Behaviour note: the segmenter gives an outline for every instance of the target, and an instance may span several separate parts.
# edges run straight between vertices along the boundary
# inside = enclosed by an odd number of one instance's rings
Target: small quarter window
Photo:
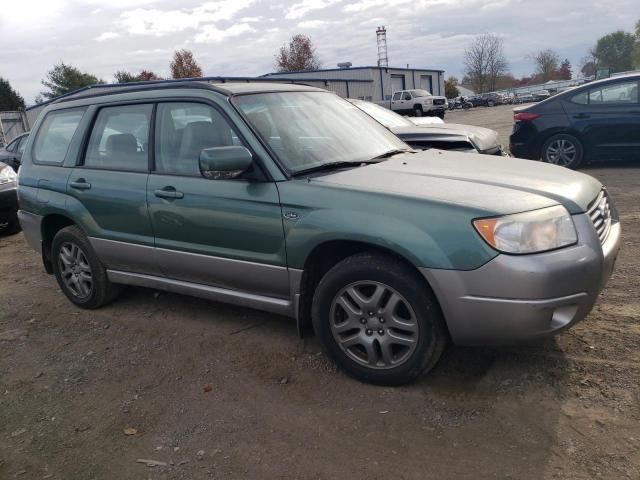
[[[149,131],[152,105],[128,105],[102,108],[98,114],[89,141],[85,158],[84,165],[89,167],[113,170],[136,171],[148,171],[148,153]]]
[[[66,156],[70,144],[73,137],[84,114],[85,109],[73,109],[69,110],[61,110],[49,112],[43,121],[37,135],[33,150],[35,163],[41,163],[62,164]]]

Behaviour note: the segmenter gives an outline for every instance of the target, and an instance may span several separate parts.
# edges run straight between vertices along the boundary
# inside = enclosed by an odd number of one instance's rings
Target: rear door
[[[610,158],[619,158],[637,154],[640,144],[640,107],[638,95],[638,79],[613,81],[610,83],[582,91],[571,97],[569,101],[565,103],[565,109],[574,128],[582,134],[587,150],[587,155],[591,157]]]
[[[146,202],[146,189],[149,172],[149,140],[153,104],[134,104],[102,107],[98,110],[88,137],[85,153],[79,165],[73,169],[66,191],[75,201],[68,206],[80,221],[98,255],[109,269],[138,273],[158,273],[153,252],[154,239]]]
[[[234,179],[216,179],[204,178],[199,169],[199,156],[202,149],[244,144],[225,115],[209,104],[190,102],[158,103],[155,130],[155,167],[149,178],[147,197],[154,231],[158,258],[164,275],[172,279],[281,298],[289,297],[289,287],[281,209],[276,184],[266,180],[256,164],[250,174]]]

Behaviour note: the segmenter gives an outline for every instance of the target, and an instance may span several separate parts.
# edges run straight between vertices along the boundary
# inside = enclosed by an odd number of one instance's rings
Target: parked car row
[[[513,132],[510,138],[510,149],[513,155],[522,158],[536,160],[542,159],[546,162],[570,168],[577,168],[585,161],[604,159],[640,158],[640,103],[638,93],[640,82],[640,74],[632,74],[593,82],[565,91],[534,105],[514,109],[514,123]]]
[[[425,140],[451,125],[414,127],[408,124],[386,127],[379,122],[400,122],[373,111],[369,105],[348,102],[331,93],[303,85],[254,83],[220,84],[188,81],[124,86],[107,94],[71,95],[47,105],[26,142],[19,173],[19,217],[26,237],[71,303],[83,308],[96,309],[115,299],[123,284],[161,289],[264,310],[295,318],[300,332],[314,331],[334,360],[348,373],[365,382],[392,385],[409,382],[434,367],[449,340],[460,345],[492,345],[531,340],[561,332],[585,318],[611,274],[621,239],[617,212],[603,185],[593,177],[545,163],[431,148],[418,151],[388,130],[407,128]],[[468,126],[457,130],[476,151],[485,151]]]

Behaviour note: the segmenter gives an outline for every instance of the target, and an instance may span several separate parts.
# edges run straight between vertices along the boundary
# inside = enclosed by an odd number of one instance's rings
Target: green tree
[[[162,78],[156,75],[153,71],[143,70],[138,74],[136,75],[124,70],[119,70],[114,74],[114,78],[116,81],[116,83],[129,83],[143,81],[158,80],[162,80]]]
[[[592,52],[598,67],[606,67],[610,68],[612,73],[630,70],[633,68],[633,56],[636,39],[632,33],[626,32],[620,30],[601,37]]]
[[[635,27],[635,44],[633,56],[633,66],[636,68],[640,68],[640,20],[638,20]]]
[[[13,88],[10,84],[9,81],[1,77],[0,78],[0,111],[15,110],[20,110],[24,109],[25,105],[23,97],[18,94]]]
[[[451,76],[445,80],[444,84],[445,88],[445,96],[450,99],[455,98],[459,96],[458,84],[458,80],[455,76]]]
[[[42,96],[47,99],[55,98],[59,96],[90,85],[103,84],[104,81],[91,74],[85,73],[70,65],[61,62],[53,67],[48,73],[46,78],[41,82],[48,90],[41,92]]]

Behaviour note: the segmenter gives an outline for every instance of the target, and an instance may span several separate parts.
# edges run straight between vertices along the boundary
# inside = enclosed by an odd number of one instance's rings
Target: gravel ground
[[[355,479],[488,479],[640,479],[640,212],[640,164],[606,164],[585,169],[608,185],[622,215],[624,242],[615,273],[588,319],[562,335],[533,345],[496,349],[449,348],[432,374],[411,386],[399,388],[374,387],[356,382],[335,369],[315,340],[299,340],[292,321],[271,314],[144,289],[130,288],[114,304],[97,311],[82,311],[69,304],[20,235],[0,238],[0,479],[195,479],[216,478]],[[511,125],[509,106],[450,113],[447,120],[496,127],[506,139]]]

